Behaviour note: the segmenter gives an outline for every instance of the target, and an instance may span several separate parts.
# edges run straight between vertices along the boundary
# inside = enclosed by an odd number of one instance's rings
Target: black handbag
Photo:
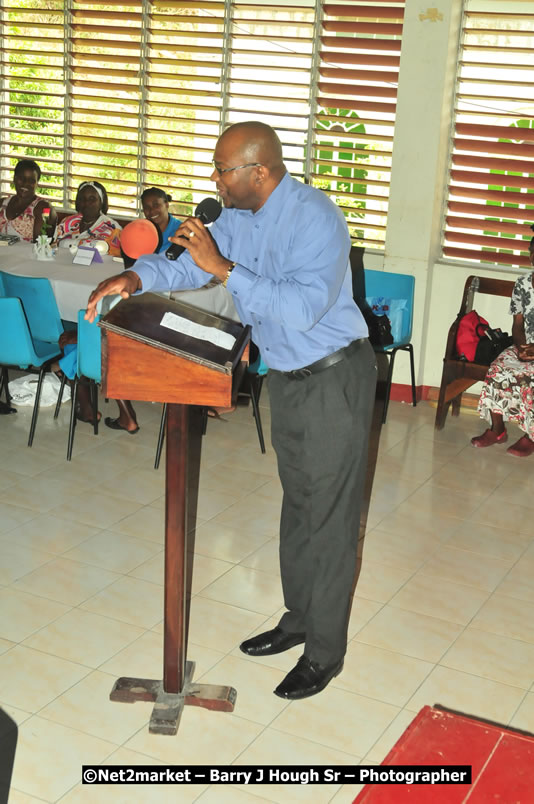
[[[377,315],[371,311],[365,317],[369,332],[369,340],[372,345],[384,347],[393,344],[394,340],[392,335],[390,318],[386,315]]]
[[[504,332],[500,329],[493,329],[488,326],[485,330],[484,334],[480,339],[476,349],[474,362],[483,365],[490,365],[502,351],[513,344],[513,337]]]
[[[390,345],[394,342],[391,329],[391,322],[386,314],[378,315],[374,312],[364,296],[355,296],[355,301],[361,312],[367,325],[369,333],[368,337],[372,346],[382,347]]]

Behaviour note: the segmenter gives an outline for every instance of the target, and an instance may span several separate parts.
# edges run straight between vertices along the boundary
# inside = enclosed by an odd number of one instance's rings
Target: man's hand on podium
[[[104,296],[111,295],[120,295],[124,300],[141,288],[141,282],[139,277],[134,271],[128,270],[120,274],[109,278],[100,283],[90,295],[84,319],[93,322],[97,315],[97,304]]]

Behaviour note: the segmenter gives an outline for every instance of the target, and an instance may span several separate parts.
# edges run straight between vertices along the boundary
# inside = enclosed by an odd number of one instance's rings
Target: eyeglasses
[[[261,163],[249,163],[233,167],[222,169],[217,167],[217,166],[214,162],[213,165],[214,169],[219,176],[225,173],[245,168],[249,167],[262,166]]]

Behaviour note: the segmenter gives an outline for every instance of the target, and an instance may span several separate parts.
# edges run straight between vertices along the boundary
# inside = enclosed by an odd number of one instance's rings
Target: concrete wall
[[[442,19],[433,22],[427,16],[427,4],[418,0],[407,0],[401,54],[399,90],[392,161],[392,170],[385,253],[366,251],[365,266],[372,269],[412,274],[416,277],[413,342],[416,362],[417,385],[439,386],[447,332],[458,311],[466,278],[472,274],[512,280],[521,273],[507,266],[483,267],[476,264],[448,263],[440,258],[442,221],[445,207],[450,143],[453,132],[454,94],[461,24],[462,0],[439,0],[436,7]],[[484,298],[476,308],[493,325],[511,331],[511,318],[508,314],[508,303],[501,299]],[[401,356],[396,362],[394,383],[408,383],[410,379],[408,359]]]

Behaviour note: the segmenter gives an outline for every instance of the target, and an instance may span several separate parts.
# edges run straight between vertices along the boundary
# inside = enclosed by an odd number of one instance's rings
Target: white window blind
[[[459,67],[448,201],[445,223],[443,254],[450,258],[529,267],[528,244],[532,234],[529,228],[534,218],[534,4],[528,0],[509,0],[504,4],[495,0],[467,0],[464,18],[463,39]]]

